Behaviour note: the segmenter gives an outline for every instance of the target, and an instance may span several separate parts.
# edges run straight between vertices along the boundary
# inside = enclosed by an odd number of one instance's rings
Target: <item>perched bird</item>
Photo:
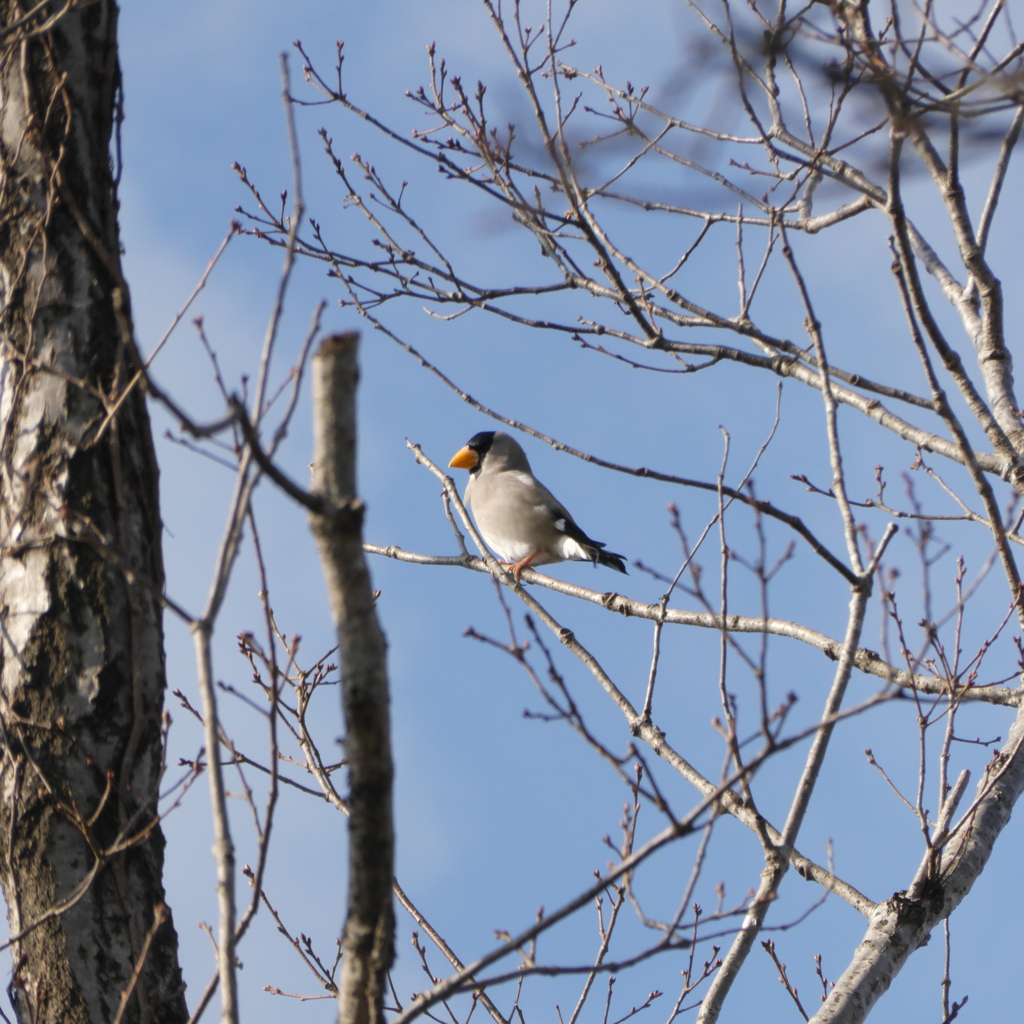
[[[450,460],[449,467],[469,469],[470,477],[465,493],[466,504],[471,506],[478,529],[488,545],[509,568],[518,583],[523,569],[568,560],[586,560],[626,573],[623,556],[603,550],[605,545],[590,538],[583,532],[566,509],[533,474],[526,454],[517,441],[504,432],[479,432]]]

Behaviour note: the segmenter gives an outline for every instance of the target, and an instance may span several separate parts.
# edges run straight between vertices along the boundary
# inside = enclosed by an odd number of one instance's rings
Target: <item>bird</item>
[[[497,554],[501,564],[508,567],[517,582],[525,568],[570,560],[590,561],[627,574],[623,556],[603,549],[606,545],[592,539],[579,527],[569,512],[533,474],[526,453],[514,438],[504,432],[485,431],[475,434],[450,460],[449,467],[468,469],[471,474],[465,492],[466,504],[471,507],[476,524],[485,542]]]

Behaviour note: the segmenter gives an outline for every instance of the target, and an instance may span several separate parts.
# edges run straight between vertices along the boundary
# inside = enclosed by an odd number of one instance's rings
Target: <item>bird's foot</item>
[[[517,583],[521,583],[521,574],[524,569],[530,566],[532,561],[540,552],[534,552],[517,562],[498,562],[510,571]]]

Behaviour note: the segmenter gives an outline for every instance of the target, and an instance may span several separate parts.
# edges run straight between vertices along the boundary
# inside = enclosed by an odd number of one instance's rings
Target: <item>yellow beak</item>
[[[462,448],[453,456],[448,465],[453,468],[474,469],[479,463],[479,455],[467,445]]]

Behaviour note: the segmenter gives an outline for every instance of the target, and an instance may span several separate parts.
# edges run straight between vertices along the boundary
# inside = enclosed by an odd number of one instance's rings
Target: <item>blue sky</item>
[[[527,678],[508,659],[461,636],[467,625],[501,638],[504,615],[485,576],[378,560],[372,564],[390,649],[397,770],[398,874],[407,891],[466,961],[492,947],[494,929],[518,930],[581,890],[610,855],[601,838],[616,833],[626,790],[566,729],[522,714],[542,707]],[[298,38],[326,70],[337,38],[346,41],[346,84],[356,101],[407,133],[424,121],[404,93],[426,82],[428,41],[468,83],[484,78],[495,106],[509,120],[526,113],[481,6],[472,1],[343,3],[221,0],[159,4],[125,0],[120,22],[125,101],[122,236],[140,346],[149,352],[202,273],[246,194],[231,167],[237,161],[270,197],[291,184],[277,59]],[[561,440],[614,461],[713,480],[722,460],[722,427],[731,436],[730,479],[739,479],[772,426],[776,395],[756,374],[727,367],[688,377],[634,372],[561,341],[478,315],[448,325],[409,307],[387,321],[482,402]],[[360,480],[369,509],[367,540],[440,555],[456,550],[432,477],[413,463],[405,437],[442,462],[487,422],[386,339],[364,333]],[[838,871],[876,900],[909,883],[921,851],[915,824],[863,760],[867,745],[912,789],[916,751],[911,707],[861,717],[841,731],[799,845],[820,861],[832,839]],[[363,236],[324,160],[316,129],[324,125],[343,156],[358,151],[394,180],[408,179],[410,201],[482,278],[537,274],[536,244],[481,204],[334,108],[313,108],[298,113],[307,207],[342,246]],[[837,229],[830,263],[800,239],[830,341],[845,363],[922,391],[919,372],[901,356],[902,321],[887,281],[884,228],[864,218]],[[678,502],[689,537],[697,537],[714,510],[714,498],[599,470],[530,441],[533,466],[591,533],[616,549],[672,575],[680,559],[665,505]],[[344,907],[344,822],[317,803],[283,800],[267,889],[292,928],[312,936],[321,955],[330,956]],[[679,102],[679,76],[697,28],[672,5],[592,2],[577,13],[575,63],[652,85],[654,94]],[[1009,879],[1020,830],[1011,824],[986,875],[954,923],[953,999],[969,990],[975,1019],[1000,1019],[1021,996],[1019,975],[1000,962],[1021,940]],[[232,478],[218,466],[160,440],[169,594],[198,612],[205,595]],[[254,369],[281,261],[278,254],[250,239],[236,239],[195,306],[230,383]],[[284,632],[301,634],[310,661],[333,644],[321,578],[303,516],[266,487],[257,498],[275,605]],[[167,884],[193,1003],[214,966],[198,921],[216,921],[205,789],[198,787],[168,822]],[[718,713],[715,634],[678,630],[666,640],[659,708],[674,744],[709,775],[717,776],[723,752],[708,720]],[[839,550],[842,536],[830,505],[788,478],[796,472],[827,482],[820,402],[791,382],[784,388],[781,431],[754,478],[759,491],[800,512]],[[263,912],[239,953],[245,1021],[333,1020],[331,1003],[281,1001],[262,986],[314,993],[313,981]],[[540,591],[540,598],[585,641],[633,700],[641,701],[651,649],[651,628]],[[814,993],[813,954],[821,951],[832,977],[839,975],[864,930],[860,916],[833,899],[803,928],[774,935],[803,993]],[[772,612],[838,634],[847,598],[803,549],[774,590]],[[187,317],[155,364],[155,377],[200,418],[216,418],[222,405]],[[319,266],[302,265],[289,296],[277,372],[285,373],[320,298],[328,300],[325,329],[362,327]],[[938,1019],[939,935],[902,973],[871,1020]],[[233,637],[258,628],[257,581],[249,559],[239,565],[219,632],[217,677],[244,690],[248,683]],[[740,901],[761,870],[757,844],[727,821],[716,835],[700,899],[713,906],[715,881],[727,881],[726,904]],[[831,676],[831,662],[778,640],[769,661],[775,693],[801,692],[794,721],[811,721]],[[886,461],[895,493],[909,457],[872,426],[842,417],[852,490],[872,494],[874,465]],[[756,956],[722,1019],[787,1019],[793,1013],[766,957]],[[736,303],[731,238],[722,237],[686,280],[708,305]],[[629,739],[588,675],[560,655],[559,666],[609,745],[620,751]],[[553,567],[555,577],[656,602],[661,587],[636,569],[626,582],[573,564]],[[619,983],[619,1013],[659,986],[670,1000],[680,967],[665,958]],[[680,844],[640,878],[645,900],[678,890],[694,847]],[[168,618],[170,683],[196,698],[189,635]],[[766,812],[783,815],[799,758],[767,767],[760,784]],[[311,441],[303,412],[280,459],[293,478],[305,481]],[[403,998],[424,985],[400,914],[396,984]],[[173,757],[194,756],[202,737],[171,699]],[[581,958],[594,947],[589,918],[545,940]],[[791,920],[818,895],[791,873],[777,921]],[[225,698],[229,728],[258,748],[257,717]],[[341,732],[338,703],[326,694],[317,725],[328,749]],[[571,999],[552,982],[538,982],[528,1005],[551,1020],[551,1003]],[[669,224],[650,243],[675,254],[692,228]],[[790,306],[762,314],[781,334],[800,336]],[[682,811],[694,799],[681,782],[659,773]],[[695,89],[688,102],[709,111],[722,102],[716,91]],[[242,811],[234,816],[242,863],[252,852]],[[757,614],[753,593],[738,583],[735,609]],[[977,716],[979,736],[1006,730],[992,713]],[[937,590],[951,601],[949,562],[938,569]],[[872,682],[855,676],[850,700],[873,693]],[[776,557],[790,538],[770,528],[769,542]],[[736,543],[749,544],[748,519],[737,517]],[[980,747],[968,759],[977,773],[987,754]],[[978,544],[969,552],[976,570],[986,553]],[[1011,253],[1012,231],[992,243]],[[741,674],[729,686],[750,695]],[[171,425],[154,409],[158,432]]]

